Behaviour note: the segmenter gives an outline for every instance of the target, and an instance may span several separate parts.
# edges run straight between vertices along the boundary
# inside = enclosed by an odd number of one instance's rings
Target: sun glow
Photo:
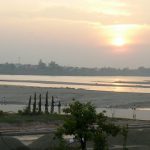
[[[127,43],[125,43],[125,39],[122,37],[116,37],[113,42],[113,45],[118,46],[123,46]]]
[[[135,42],[134,39],[134,34],[136,33],[136,29],[139,27],[137,25],[127,24],[120,24],[116,25],[111,25],[104,28],[105,29],[103,33],[104,36],[105,34],[106,44],[111,45],[117,47],[126,47],[126,46]]]
[[[125,46],[129,41],[128,33],[129,31],[129,27],[122,25],[115,25],[117,26],[113,26],[112,29],[112,43],[111,41],[112,45],[122,47],[120,46]]]

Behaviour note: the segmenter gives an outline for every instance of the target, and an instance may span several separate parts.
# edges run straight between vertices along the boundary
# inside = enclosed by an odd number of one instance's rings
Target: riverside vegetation
[[[134,69],[127,68],[119,69],[110,67],[98,68],[77,67],[65,66],[60,65],[55,62],[56,61],[51,61],[51,62],[47,64],[40,60],[37,65],[28,64],[24,64],[16,63],[18,64],[8,63],[0,64],[0,74],[6,74],[25,75],[48,75],[69,76],[150,76],[150,68],[138,67],[140,68]]]
[[[97,114],[94,106],[90,103],[86,103],[84,104],[79,102],[79,101],[75,101],[71,104],[70,104],[68,108],[64,109],[64,112],[68,114],[70,114],[68,118],[65,119],[63,126],[59,128],[56,134],[59,137],[63,140],[63,135],[73,135],[75,141],[79,142],[79,146],[78,149],[86,150],[87,148],[87,142],[91,141],[94,144],[93,147],[94,150],[108,150],[109,148],[108,141],[108,137],[110,136],[114,137],[120,134],[124,137],[123,144],[123,149],[126,150],[126,144],[128,129],[127,127],[121,127],[114,124],[111,119],[110,119],[104,115],[104,112]]]
[[[31,96],[29,99],[28,105],[23,111],[19,111],[19,113],[17,114],[5,114],[1,113],[0,120],[0,122],[7,122],[12,123],[16,121],[17,122],[21,121],[22,122],[34,122],[32,121],[47,122],[56,120],[60,120],[62,121],[59,126],[56,132],[51,140],[56,140],[57,139],[56,145],[52,147],[51,146],[51,145],[54,141],[49,141],[49,148],[46,150],[67,150],[72,149],[81,150],[79,149],[86,150],[87,148],[87,143],[90,143],[90,146],[92,146],[94,150],[108,150],[109,148],[108,138],[117,136],[118,134],[122,135],[122,139],[123,149],[126,150],[126,144],[128,132],[128,128],[126,126],[122,127],[119,126],[114,124],[111,119],[105,116],[105,112],[104,112],[97,114],[94,106],[90,103],[81,103],[78,101],[73,100],[73,101],[68,107],[63,110],[65,114],[55,114],[53,110],[54,110],[54,100],[52,96],[51,108],[49,112],[48,109],[48,92],[46,93],[45,106],[45,110],[46,111],[42,112],[41,107],[41,95],[39,95],[39,101],[37,106],[37,96],[35,92],[34,96],[34,100],[33,105],[31,110]],[[74,140],[72,144],[76,142],[75,146],[70,145],[70,143],[66,142],[63,135],[72,135]],[[60,103],[58,103],[59,105],[60,107]]]

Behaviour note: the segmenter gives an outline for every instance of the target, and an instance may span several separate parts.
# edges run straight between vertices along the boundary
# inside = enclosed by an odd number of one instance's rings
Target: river
[[[41,76],[23,75],[0,75],[0,85],[12,85],[25,86],[44,87],[67,88],[84,89],[89,90],[106,91],[123,92],[150,93],[150,77],[129,76]]]
[[[117,108],[113,107],[115,108],[96,108],[97,113],[99,113],[105,111],[106,111],[105,115],[109,117],[120,118],[137,119],[140,120],[150,120],[150,108],[136,108],[136,110],[134,110],[130,108]],[[5,105],[0,105],[0,110],[5,111],[3,112],[15,113],[19,111],[17,110],[22,110],[27,106],[25,105],[20,105],[9,104]],[[54,112],[58,113],[58,109],[56,106]],[[43,105],[42,107],[42,111],[44,111],[45,107]],[[135,118],[133,118],[134,113],[136,115]],[[61,112],[61,113],[64,111],[62,111],[64,107],[62,107]]]

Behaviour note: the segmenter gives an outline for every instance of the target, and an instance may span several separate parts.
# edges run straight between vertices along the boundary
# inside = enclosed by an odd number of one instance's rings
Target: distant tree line
[[[74,76],[150,76],[150,68],[140,67],[136,69],[132,69],[126,68],[120,69],[108,67],[100,68],[94,68],[80,67],[76,67],[62,66],[58,64],[54,61],[51,61],[51,62],[47,64],[40,60],[37,65],[25,64],[18,64],[8,63],[0,64],[0,74],[4,74],[25,75],[56,75],[61,76],[65,75]]]

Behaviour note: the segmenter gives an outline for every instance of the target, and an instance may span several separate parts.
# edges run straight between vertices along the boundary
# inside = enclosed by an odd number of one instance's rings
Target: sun
[[[134,24],[114,24],[110,25],[106,25],[101,27],[100,32],[100,36],[101,34],[100,38],[103,39],[103,44],[113,49],[120,49],[116,51],[126,51],[129,46],[130,48],[130,45],[134,44],[138,41],[136,41],[136,36],[137,32],[141,29],[140,28],[138,25]]]
[[[133,43],[133,35],[134,31],[137,27],[136,26],[131,24],[132,25],[121,24],[117,24],[115,25],[108,25],[108,26],[103,29],[105,29],[103,34],[105,35],[106,43],[106,44],[110,45],[114,47],[125,47],[132,43]]]
[[[125,45],[125,43],[126,43],[124,38],[122,37],[118,37],[114,38],[114,39],[112,43],[115,47],[116,46],[120,47]]]

